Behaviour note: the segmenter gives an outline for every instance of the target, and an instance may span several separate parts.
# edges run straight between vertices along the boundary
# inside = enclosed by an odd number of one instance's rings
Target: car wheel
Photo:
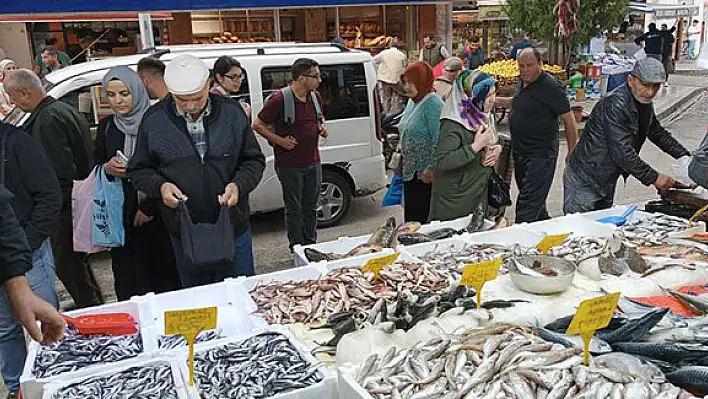
[[[348,212],[351,204],[352,196],[352,190],[347,180],[337,172],[325,169],[323,173],[320,196],[320,204],[317,210],[317,220],[319,228],[331,227],[337,225],[341,222]]]

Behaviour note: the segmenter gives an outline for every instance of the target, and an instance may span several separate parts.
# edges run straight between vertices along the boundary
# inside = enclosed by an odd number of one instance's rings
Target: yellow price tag
[[[536,246],[537,249],[541,251],[546,255],[550,249],[557,246],[562,245],[566,240],[570,234],[568,233],[564,233],[566,234],[551,235],[544,237]]]
[[[373,272],[377,278],[381,270],[395,263],[400,255],[400,253],[395,253],[390,255],[378,258],[371,259],[367,262],[362,269],[363,272]]]
[[[486,282],[497,278],[500,267],[502,263],[502,258],[472,264],[468,264],[464,267],[460,284],[464,286],[472,286],[475,288],[477,295],[477,308],[479,309],[481,305],[481,292],[483,287]]]
[[[620,293],[619,292],[583,301],[577,311],[565,334],[571,335],[580,334],[584,344],[584,364],[589,365],[589,348],[590,342],[596,330],[604,328],[608,326],[611,320],[619,300]]]
[[[194,342],[200,331],[215,329],[217,321],[217,307],[208,307],[206,308],[201,308],[173,311],[166,311],[164,315],[165,319],[165,334],[170,335],[179,334],[185,337],[189,345],[189,368],[190,374],[189,385],[194,386]]]

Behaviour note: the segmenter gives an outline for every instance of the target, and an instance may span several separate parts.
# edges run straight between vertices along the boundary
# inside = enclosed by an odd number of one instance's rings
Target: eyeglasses
[[[236,75],[222,75],[225,77],[233,81],[239,80],[237,81],[243,81],[245,78],[246,77],[242,75],[244,74],[240,74]]]

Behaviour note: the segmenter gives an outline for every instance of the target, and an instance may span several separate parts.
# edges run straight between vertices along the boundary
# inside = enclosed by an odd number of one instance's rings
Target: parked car
[[[382,149],[375,70],[369,53],[331,44],[256,43],[250,44],[166,46],[155,49],[152,54],[142,54],[112,58],[65,67],[46,76],[43,82],[49,95],[77,107],[96,128],[100,119],[111,112],[101,85],[102,78],[110,68],[120,65],[127,65],[135,69],[139,60],[150,55],[158,58],[167,64],[179,54],[189,53],[201,59],[211,68],[218,57],[225,55],[234,57],[241,62],[246,78],[235,98],[251,104],[254,116],[258,113],[269,95],[287,85],[291,80],[290,66],[297,58],[308,57],[319,62],[323,80],[318,89],[323,99],[322,107],[330,136],[320,142],[323,171],[320,206],[318,210],[318,226],[323,227],[333,226],[341,222],[349,210],[353,197],[371,194],[385,187],[386,177]],[[272,147],[260,136],[256,135],[266,158],[266,167],[262,180],[250,197],[251,212],[258,214],[283,208],[281,187],[275,172]],[[28,117],[16,109],[6,120],[20,124]]]

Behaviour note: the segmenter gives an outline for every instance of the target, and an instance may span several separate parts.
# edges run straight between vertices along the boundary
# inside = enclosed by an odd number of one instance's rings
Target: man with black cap
[[[165,83],[172,94],[149,109],[144,116],[140,127],[135,151],[129,163],[128,172],[136,189],[151,197],[162,198],[161,210],[162,218],[172,239],[178,270],[183,286],[188,287],[213,283],[228,277],[254,274],[248,199],[250,193],[260,181],[265,165],[265,159],[252,131],[247,117],[237,103],[225,97],[209,94],[209,70],[201,60],[191,55],[180,55],[170,62],[165,71]],[[185,255],[187,243],[183,243],[180,228],[180,201],[184,203],[193,223],[214,224],[219,218],[222,205],[229,206],[229,218],[234,234],[234,253],[230,261],[217,264],[191,264]],[[202,241],[212,241],[211,237],[198,237]]]
[[[672,177],[658,172],[638,156],[646,138],[675,159],[689,155],[689,151],[664,128],[656,117],[652,102],[662,84],[667,80],[663,65],[659,60],[648,57],[637,62],[626,84],[617,89],[599,102],[594,108],[585,130],[570,159],[564,175],[564,213],[569,214],[610,208],[613,204],[616,183],[619,177],[632,175],[646,186],[654,185],[659,191],[680,186]]]

